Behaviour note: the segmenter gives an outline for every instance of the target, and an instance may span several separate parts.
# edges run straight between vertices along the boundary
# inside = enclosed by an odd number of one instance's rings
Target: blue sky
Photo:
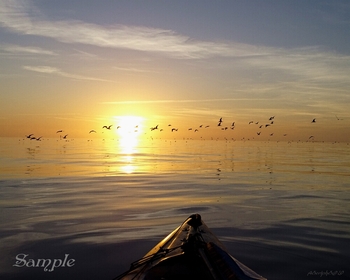
[[[255,131],[248,132],[247,122],[251,120],[264,122],[269,116],[276,115],[276,135],[285,134],[285,129],[292,130],[295,139],[306,139],[310,133],[316,133],[318,140],[349,140],[350,62],[350,1],[119,1],[34,1],[4,0],[0,7],[0,72],[2,109],[0,115],[2,136],[22,135],[26,129],[46,131],[65,126],[80,136],[90,127],[98,127],[119,115],[143,115],[150,123],[175,122],[179,126],[191,120],[188,125],[194,126],[203,121],[214,126],[219,116],[241,125],[240,138],[247,132],[252,136]],[[309,123],[316,117],[318,128]]]

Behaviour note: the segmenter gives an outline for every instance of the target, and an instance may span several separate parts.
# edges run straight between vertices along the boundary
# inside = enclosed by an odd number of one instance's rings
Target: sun
[[[139,139],[141,134],[143,130],[143,126],[144,118],[139,116],[115,116],[114,118],[115,122],[116,132],[119,137],[120,147],[123,153],[128,153],[128,154],[132,153],[138,145]]]

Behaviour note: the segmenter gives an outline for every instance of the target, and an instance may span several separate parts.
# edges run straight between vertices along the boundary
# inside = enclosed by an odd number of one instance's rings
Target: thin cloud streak
[[[246,101],[250,101],[252,99],[238,98],[226,98],[222,99],[218,98],[219,99],[191,99],[183,100],[185,99],[179,100],[151,100],[125,101],[111,101],[101,102],[100,104],[112,105],[121,104],[146,104],[165,103],[193,103],[214,102],[235,101],[242,101],[242,100]],[[263,98],[259,99],[253,99],[256,100],[267,100]]]
[[[15,45],[7,44],[2,44],[4,45],[0,45],[0,50],[1,50],[7,53],[10,53],[18,55],[19,54],[24,54],[43,55],[57,55],[55,52],[36,47],[26,46]]]
[[[111,82],[115,82],[113,81],[107,80],[98,78],[82,76],[81,75],[77,75],[64,72],[57,68],[48,66],[23,66],[22,68],[26,70],[40,73],[49,74],[55,74],[59,76],[70,78],[76,80],[87,80],[92,81]]]

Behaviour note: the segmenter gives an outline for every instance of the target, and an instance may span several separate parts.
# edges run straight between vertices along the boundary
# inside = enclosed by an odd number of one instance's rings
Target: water
[[[260,274],[269,279],[313,279],[323,277],[334,279],[350,279],[350,245],[350,146],[346,143],[279,142],[174,140],[149,140],[128,145],[117,140],[96,140],[78,139],[67,141],[52,139],[37,141],[9,138],[0,138],[0,208],[1,212],[0,249],[0,279],[111,279],[127,269],[130,263],[143,255],[191,214],[200,213],[205,222],[224,244],[232,255]],[[59,267],[50,272],[38,267],[14,267],[19,254],[27,254],[27,259],[62,259],[66,256],[75,260],[73,267]]]

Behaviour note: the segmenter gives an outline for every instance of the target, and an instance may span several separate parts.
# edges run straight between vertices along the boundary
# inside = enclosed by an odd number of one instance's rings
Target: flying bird
[[[150,131],[157,130],[158,129],[158,125],[157,125],[154,127],[149,128],[152,130]]]
[[[94,130],[90,130],[89,133],[96,133],[96,131]]]
[[[109,125],[109,126],[104,125],[102,128],[106,128],[106,129],[110,130],[113,125]]]
[[[33,135],[35,134],[28,134],[30,135],[26,135],[26,138],[30,139],[32,136]]]
[[[62,133],[64,131],[62,130],[57,130],[56,133]]]
[[[337,119],[338,120],[344,120],[339,118],[338,118],[336,114],[335,116]]]
[[[316,118],[315,117],[312,121],[312,123],[315,123],[316,122]]]
[[[223,123],[222,117],[221,117],[218,122],[218,125],[216,126],[221,126],[222,121]]]
[[[173,132],[174,131],[178,131],[178,129],[174,128],[173,127],[171,131]]]

